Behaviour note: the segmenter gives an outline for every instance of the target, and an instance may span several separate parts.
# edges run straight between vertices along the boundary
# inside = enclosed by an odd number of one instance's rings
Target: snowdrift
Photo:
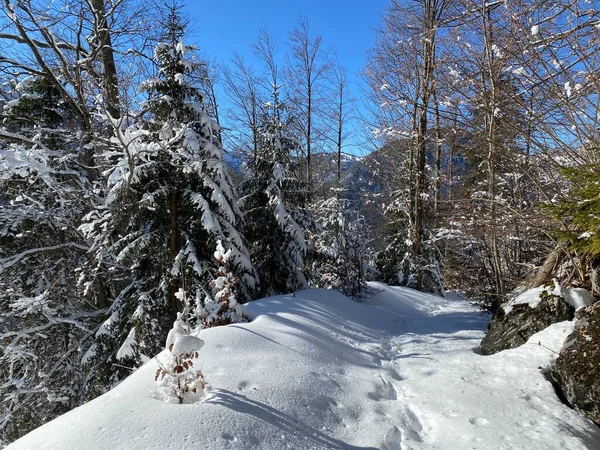
[[[560,403],[541,369],[549,364],[574,325],[570,322],[558,323],[537,334],[520,348],[485,357],[474,352],[490,319],[462,300],[436,297],[411,290],[370,283],[375,294],[363,304],[351,300],[336,292],[318,289],[264,299],[245,306],[253,322],[201,331],[200,336],[205,342],[198,362],[211,388],[203,403],[182,405],[165,403],[153,397],[157,359],[150,361],[113,390],[43,426],[10,445],[7,449],[128,449],[391,449],[600,449],[600,430],[592,423]]]

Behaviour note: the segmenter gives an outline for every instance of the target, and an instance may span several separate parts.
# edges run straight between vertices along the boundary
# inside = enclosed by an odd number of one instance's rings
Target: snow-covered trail
[[[336,292],[318,289],[260,300],[245,306],[253,322],[201,331],[205,343],[199,361],[211,388],[209,398],[201,404],[175,405],[160,402],[152,396],[157,361],[149,362],[112,391],[38,429],[13,444],[9,449],[252,449],[495,449],[600,449],[600,430],[587,420],[560,403],[538,367],[546,367],[554,356],[550,349],[558,350],[572,323],[557,324],[533,337],[524,347],[485,357],[475,353],[489,318],[462,300],[442,298],[371,282],[374,293],[365,304],[352,301]]]
[[[386,433],[385,448],[394,449],[600,449],[600,430],[558,400],[550,383],[545,379],[542,369],[548,366],[560,349],[565,337],[571,332],[573,324],[569,322],[557,324],[534,336],[523,347],[491,356],[482,356],[476,353],[487,318],[478,316],[467,303],[441,299],[422,301],[427,297],[422,294],[404,289],[377,285],[380,292],[374,300],[388,304],[409,301],[408,308],[415,306],[420,313],[407,311],[407,316],[414,319],[403,325],[403,331],[379,347],[378,352],[381,356],[382,380],[389,397],[399,400],[381,411],[390,423],[397,422]]]

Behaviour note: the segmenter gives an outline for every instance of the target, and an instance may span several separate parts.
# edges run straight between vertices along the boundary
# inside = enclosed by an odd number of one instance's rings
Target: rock
[[[564,300],[561,296],[554,295],[541,291],[538,304],[533,306],[527,303],[512,304],[508,313],[502,307],[489,324],[487,333],[481,343],[481,354],[490,355],[506,349],[515,348],[521,346],[534,334],[554,323],[574,319],[575,308]]]
[[[592,306],[585,308],[580,311],[581,318],[577,323],[573,331],[568,337],[559,355],[551,369],[551,376],[563,397],[570,405],[584,414],[600,426],[600,377],[598,373],[600,366],[600,301]]]

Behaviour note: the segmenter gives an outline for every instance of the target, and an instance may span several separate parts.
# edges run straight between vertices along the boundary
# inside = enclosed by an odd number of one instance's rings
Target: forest
[[[188,42],[189,20],[179,2],[149,4],[136,0],[1,0],[0,11],[0,446],[110,390],[161,350],[175,321],[200,330],[246,320],[238,306],[271,295],[295,293],[310,287],[334,289],[361,302],[371,280],[441,295],[458,290],[492,314],[518,293],[553,280],[600,295],[600,8],[596,2],[583,0],[391,0],[382,15],[362,76],[364,88],[358,97],[337,54],[303,15],[290,28],[286,42],[278,42],[258,24],[250,62],[239,54],[218,56],[226,65],[200,56],[203,44]]]

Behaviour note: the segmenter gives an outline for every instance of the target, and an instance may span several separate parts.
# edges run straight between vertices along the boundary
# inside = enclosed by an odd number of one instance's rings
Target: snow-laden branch
[[[66,50],[77,51],[76,47],[71,44],[67,42],[62,41],[58,42],[53,42],[53,46],[47,43],[33,38],[30,38],[31,42],[35,44],[37,47],[44,48],[52,48],[54,47]],[[27,44],[27,41],[20,36],[8,33],[4,33],[0,32],[0,40],[11,40],[21,44]]]
[[[16,264],[24,258],[34,254],[57,250],[70,247],[86,252],[89,250],[89,247],[78,244],[74,242],[70,242],[66,243],[52,246],[42,247],[31,249],[26,250],[16,255],[11,256],[0,261],[0,272]]]
[[[37,147],[50,152],[51,150],[47,148],[44,144],[37,140],[29,138],[20,134],[10,132],[4,129],[0,129],[0,137],[2,137],[15,140],[33,145],[37,146]]]
[[[81,105],[74,101],[64,84],[60,80],[55,71],[50,68],[40,49],[32,39],[27,29],[18,18],[16,14],[16,7],[24,8],[22,4],[15,5],[8,0],[4,0],[4,5],[7,11],[8,16],[26,45],[29,47],[35,60],[42,69],[44,73],[56,88],[62,95],[65,100],[73,110],[77,114],[81,117],[86,117],[85,111],[83,110]],[[36,22],[35,17],[25,8],[25,12],[29,14],[35,24]],[[66,60],[63,56],[60,60]]]

